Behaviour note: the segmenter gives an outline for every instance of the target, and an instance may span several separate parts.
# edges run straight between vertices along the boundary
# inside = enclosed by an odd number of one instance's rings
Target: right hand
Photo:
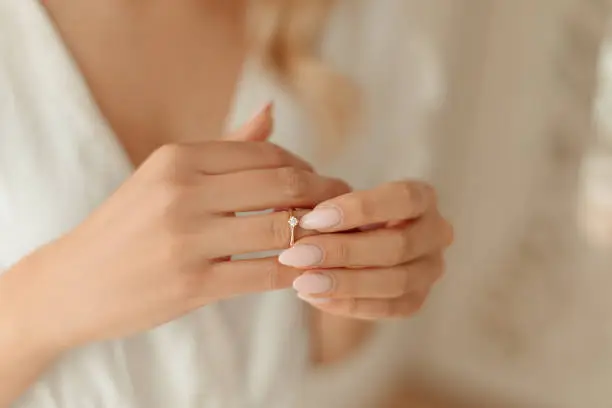
[[[4,305],[14,312],[14,322],[21,332],[62,350],[91,342],[126,336],[157,326],[212,302],[238,295],[289,287],[300,272],[279,264],[276,257],[228,262],[228,256],[260,251],[286,248],[289,241],[288,213],[276,212],[235,218],[234,213],[275,208],[312,207],[320,202],[348,192],[349,188],[344,182],[315,174],[309,165],[275,145],[265,142],[214,141],[185,145],[165,146],[152,154],[130,179],[81,225],[72,232],[28,256],[0,278],[0,297]],[[249,132],[260,132],[271,127],[269,113],[257,117]]]

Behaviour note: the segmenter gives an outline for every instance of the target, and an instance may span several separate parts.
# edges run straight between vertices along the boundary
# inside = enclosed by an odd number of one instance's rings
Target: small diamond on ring
[[[288,210],[289,220],[288,218],[288,223],[290,227],[290,238],[289,247],[293,247],[293,246],[295,242],[295,227],[299,225],[299,221],[297,217],[293,215],[293,210],[289,209],[291,210]]]

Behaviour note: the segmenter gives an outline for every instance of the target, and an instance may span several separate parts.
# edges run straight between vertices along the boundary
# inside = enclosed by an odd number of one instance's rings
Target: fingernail
[[[295,279],[293,283],[293,288],[300,293],[305,294],[321,294],[329,291],[332,289],[333,283],[332,279],[328,275],[318,274],[308,274],[302,275]]]
[[[255,114],[254,114],[248,122],[252,122],[262,116],[266,116],[270,114],[273,108],[273,104],[272,102],[268,102]]]
[[[372,224],[360,227],[359,226],[359,230],[365,232],[374,230],[379,229],[385,226],[385,224],[383,223],[378,223],[376,224]]]
[[[295,267],[305,267],[317,265],[323,260],[323,254],[321,249],[313,245],[307,245],[297,245],[281,253],[279,257],[279,262],[285,265]]]
[[[271,112],[273,108],[272,101],[263,107],[258,113],[253,116],[235,131],[225,135],[223,139],[229,141],[251,141],[255,142],[260,141],[264,141],[271,135],[273,128],[273,120],[271,116]]]
[[[300,226],[305,229],[314,230],[331,228],[341,223],[342,215],[339,208],[330,206],[331,207],[324,207],[316,208],[312,211],[301,218]]]
[[[309,297],[309,296],[298,293],[297,297],[308,303],[315,304],[320,304],[329,303],[331,300],[327,298],[317,298]]]

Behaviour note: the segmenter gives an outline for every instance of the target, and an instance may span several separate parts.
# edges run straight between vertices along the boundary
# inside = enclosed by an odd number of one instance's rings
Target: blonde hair
[[[313,119],[322,135],[321,144],[325,152],[335,151],[342,143],[350,128],[358,108],[358,92],[356,86],[349,80],[331,69],[320,59],[320,41],[324,33],[329,16],[337,0],[254,0],[251,12],[251,49],[264,68],[275,75],[277,79],[295,95]]]

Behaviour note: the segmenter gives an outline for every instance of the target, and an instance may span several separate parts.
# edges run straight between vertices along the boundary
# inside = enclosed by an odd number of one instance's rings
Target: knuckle
[[[358,299],[354,298],[350,298],[346,303],[347,303],[347,313],[352,314],[356,314],[359,312],[360,308],[360,302]]]
[[[352,258],[352,251],[351,246],[348,242],[344,241],[339,241],[334,244],[328,249],[324,251],[329,259],[331,258],[332,263],[340,265],[349,265]]]
[[[177,203],[181,202],[184,195],[184,191],[182,187],[170,184],[164,184],[158,190],[156,198],[157,202],[161,204],[163,208],[170,207],[174,206]]]
[[[389,288],[388,297],[391,298],[399,298],[407,293],[408,290],[412,288],[413,284],[412,280],[404,276],[404,277],[396,279],[393,286]]]
[[[392,300],[381,299],[379,300],[373,300],[369,301],[364,305],[368,305],[366,310],[365,306],[362,312],[367,318],[373,319],[390,318],[394,313],[394,306],[395,302]]]
[[[268,222],[267,234],[270,242],[275,248],[280,248],[285,247],[288,243],[290,239],[290,228],[287,222],[287,218],[285,213],[280,213],[271,218]]]
[[[258,145],[262,148],[262,155],[267,158],[267,160],[271,165],[275,166],[279,166],[288,163],[288,153],[284,149],[277,145],[272,143],[263,143]]]
[[[419,312],[422,308],[424,304],[424,296],[421,294],[414,293],[404,296],[402,299],[392,302],[391,301],[392,307],[390,311],[390,317],[406,317],[411,316]]]
[[[343,300],[339,302],[336,307],[337,311],[345,315],[354,315],[358,313],[360,308],[359,307],[359,300],[352,298],[348,298],[350,299]]]
[[[397,182],[395,186],[399,199],[407,205],[413,206],[418,203],[420,198],[419,189],[415,188],[415,184],[411,181],[403,181]]]
[[[183,271],[185,270],[190,251],[188,242],[182,235],[171,232],[167,232],[166,237],[162,238],[162,245],[159,253],[167,266],[177,271]]]
[[[279,278],[279,272],[280,266],[277,264],[272,264],[267,267],[265,272],[266,280],[266,290],[273,290],[280,289],[279,281],[278,276]]]
[[[173,181],[177,181],[180,177],[181,173],[181,163],[184,163],[185,151],[185,147],[178,144],[167,144],[160,147],[151,154],[151,161],[155,171],[163,178]]]
[[[345,197],[343,205],[345,209],[346,213],[350,214],[357,219],[362,220],[370,220],[375,218],[376,212],[376,204],[371,200],[360,198],[353,195],[349,195]]]
[[[266,267],[265,275],[267,280],[267,286],[265,289],[271,291],[290,288],[293,282],[301,273],[295,270],[289,271],[287,267],[285,267],[278,262],[270,262]]]
[[[202,277],[197,273],[186,273],[182,274],[179,274],[176,280],[175,290],[179,298],[185,300],[190,301],[194,299],[199,298],[203,295],[203,286],[201,285]]]
[[[404,314],[400,311],[401,307],[401,300],[388,300],[390,301],[385,301],[386,308],[385,309],[382,313],[383,317],[389,318],[393,318],[401,316]]]
[[[155,150],[152,156],[156,162],[165,167],[174,165],[180,162],[180,157],[183,153],[183,147],[177,144],[165,144]]]
[[[161,214],[162,221],[167,229],[174,230],[183,223],[182,222],[184,211],[184,207],[188,201],[187,193],[184,188],[174,185],[164,185],[158,192],[155,201]]]
[[[437,202],[435,189],[430,184],[407,180],[398,183],[397,187],[398,189],[399,199],[405,203],[408,207],[412,209],[415,214],[421,213],[425,211],[427,207]]]
[[[357,285],[355,283],[356,279],[343,279],[341,274],[339,274],[333,271],[329,271],[324,274],[330,280],[330,285],[329,289],[326,293],[330,295],[339,295],[349,293],[355,293]]]
[[[278,176],[280,184],[284,191],[285,195],[289,198],[296,200],[300,200],[306,198],[308,191],[308,181],[303,172],[293,167],[285,167],[278,170]]]
[[[272,291],[281,289],[285,289],[287,286],[283,279],[281,277],[283,268],[280,263],[276,262],[271,262],[266,267],[265,275],[267,280],[267,288],[265,289]]]
[[[414,284],[414,280],[410,272],[410,268],[405,267],[401,267],[399,272],[394,276],[396,277],[393,281],[393,289],[391,295],[392,298],[399,298],[410,292],[413,288]]]
[[[389,252],[387,257],[385,266],[393,266],[401,264],[408,258],[413,246],[409,235],[402,231],[392,231],[390,233],[392,238],[391,241],[392,242],[389,246]]]

